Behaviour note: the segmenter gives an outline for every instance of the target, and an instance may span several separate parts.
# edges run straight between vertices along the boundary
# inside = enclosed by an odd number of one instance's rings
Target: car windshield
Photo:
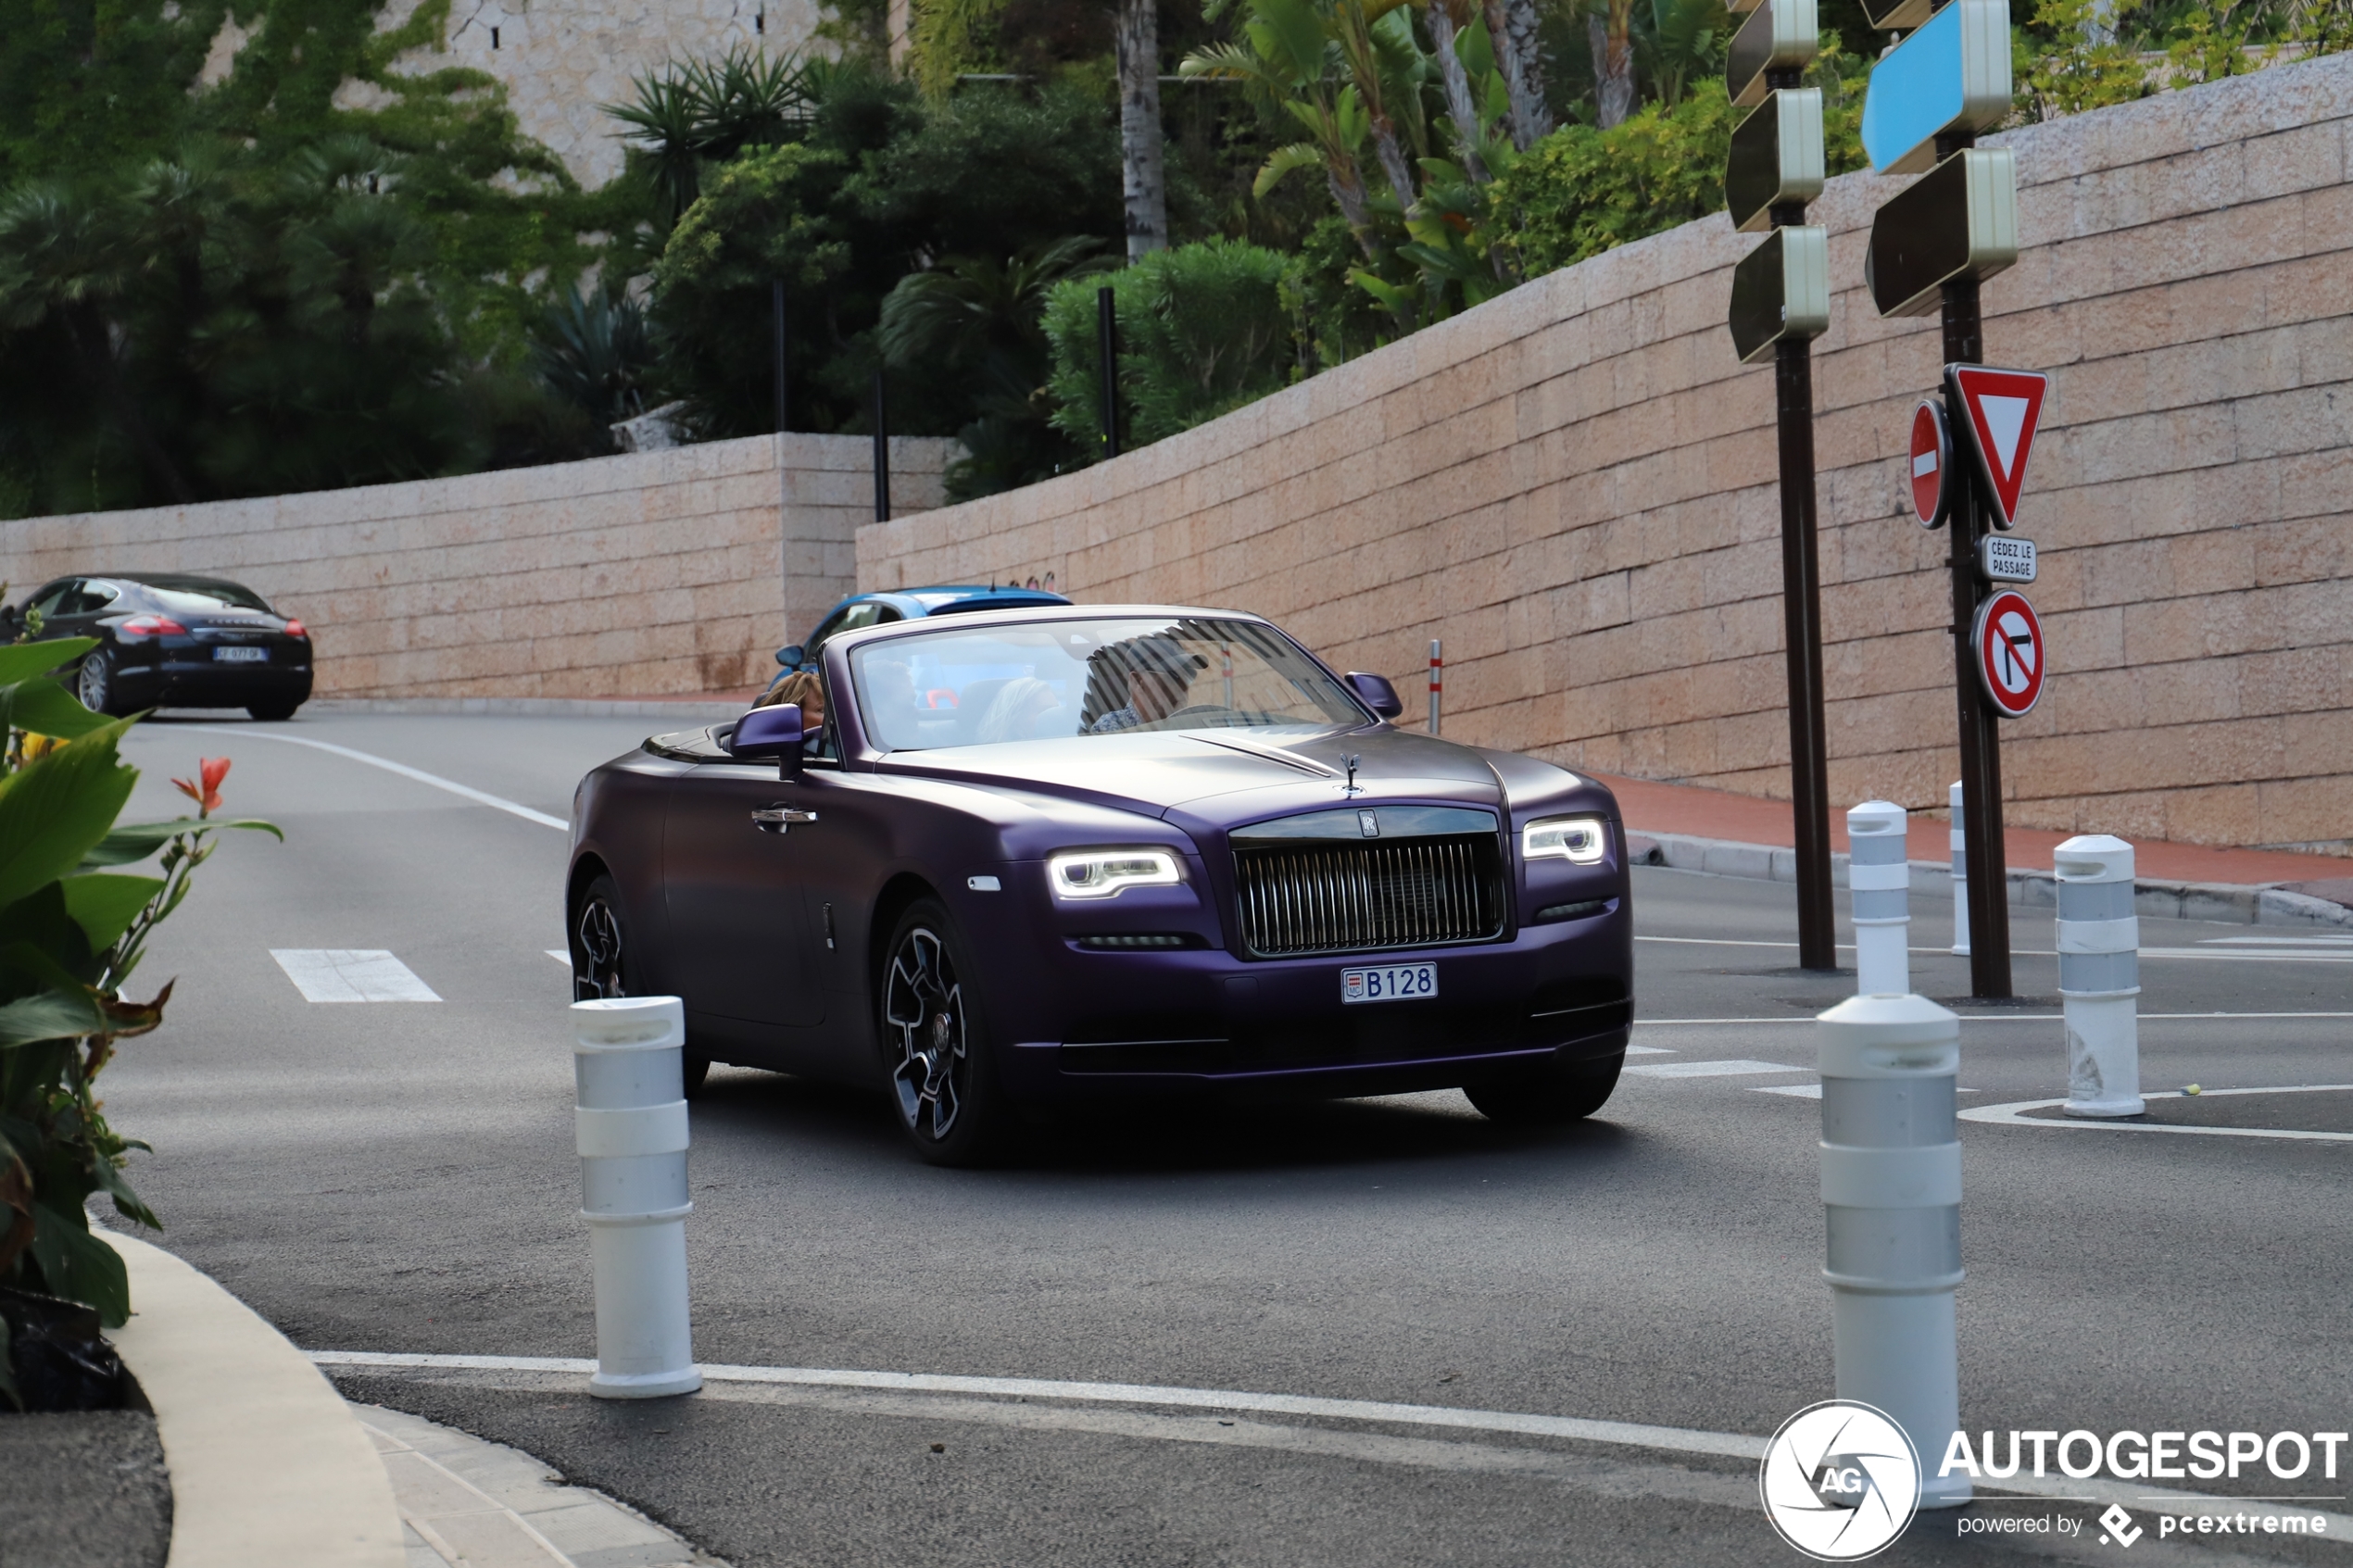
[[[1246,621],[1190,617],[1058,621],[983,628],[947,629],[882,641],[853,650],[850,664],[868,735],[886,750],[925,749],[1144,731],[1227,729],[1320,730],[1366,723],[1366,714],[1329,674],[1273,629]]]
[[[251,590],[223,581],[166,580],[144,580],[140,585],[158,608],[170,612],[201,614],[231,609],[273,613],[268,604]]]

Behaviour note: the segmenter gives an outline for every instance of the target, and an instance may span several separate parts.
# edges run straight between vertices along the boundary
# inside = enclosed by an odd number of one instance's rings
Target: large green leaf
[[[85,871],[134,862],[155,853],[179,834],[232,829],[264,831],[283,841],[283,831],[269,822],[253,819],[203,821],[185,817],[168,822],[120,825],[112,830],[84,855],[78,869]]]
[[[162,878],[114,873],[73,875],[63,880],[59,884],[68,911],[88,937],[93,949],[104,949],[112,946],[166,884]]]
[[[5,707],[0,709],[0,721],[36,734],[66,739],[78,738],[104,726],[110,721],[84,707],[78,699],[51,679],[32,679],[0,688],[0,699],[5,699]]]
[[[45,673],[66,663],[77,660],[98,645],[95,638],[79,637],[0,646],[0,685],[13,684]]]
[[[78,990],[100,978],[99,947],[93,945],[69,910],[62,882],[50,882],[0,911],[0,1002],[47,989]],[[25,955],[28,950],[45,961],[29,961]]]
[[[115,721],[20,769],[0,797],[0,909],[76,869],[85,855],[106,836],[129,797],[138,773],[117,759],[117,745],[132,720]]]
[[[0,1005],[0,1048],[85,1035],[104,1031],[109,1023],[97,1003],[89,993],[49,990]]]
[[[37,1200],[34,1206],[36,1228],[30,1252],[43,1276],[44,1286],[50,1294],[96,1309],[106,1328],[120,1328],[131,1314],[127,1271],[119,1254],[89,1232],[86,1222],[80,1225]]]

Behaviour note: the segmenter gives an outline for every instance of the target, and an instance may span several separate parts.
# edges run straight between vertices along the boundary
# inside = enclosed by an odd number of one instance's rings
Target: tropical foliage
[[[120,1259],[91,1233],[85,1203],[103,1195],[123,1217],[155,1229],[161,1223],[125,1179],[127,1151],[146,1147],[111,1128],[94,1085],[120,1041],[157,1028],[172,987],[168,983],[144,1003],[124,996],[155,926],[179,908],[219,828],[276,829],[266,823],[216,819],[226,759],[205,759],[195,780],[177,782],[197,804],[196,816],[130,826],[116,822],[138,774],[119,759],[119,742],[134,720],[110,720],[84,709],[50,673],[94,647],[91,639],[65,639],[0,647],[0,720],[10,738],[0,762],[0,1285],[93,1306],[108,1327],[125,1322],[132,1305]],[[14,1399],[5,1323],[0,1321],[0,1395]],[[159,856],[155,874],[116,870]]]
[[[1101,286],[1113,288],[1117,328],[1116,378],[1123,418],[1122,444],[1147,445],[1257,399],[1289,383],[1294,357],[1294,323],[1283,292],[1292,263],[1279,253],[1237,242],[1216,240],[1151,254],[1116,273],[1072,279],[1055,286],[1045,301],[1044,334],[1052,344],[1051,423],[1085,453],[1100,452],[1102,442],[1097,294]]]

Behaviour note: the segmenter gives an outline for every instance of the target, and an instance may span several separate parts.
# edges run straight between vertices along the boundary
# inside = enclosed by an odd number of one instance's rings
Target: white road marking
[[[1749,1091],[1816,1099],[1822,1098],[1822,1090],[1819,1082],[1811,1084],[1789,1085],[1750,1085]],[[1956,1088],[1956,1094],[1974,1094],[1983,1092],[1971,1088]]]
[[[2286,1011],[2266,1012],[2209,1011],[2165,1013],[2138,1013],[2140,1021],[2205,1021],[2231,1019],[2256,1021],[2294,1019],[2315,1020],[2353,1020],[2353,1011]],[[1736,1024],[1813,1024],[1818,1020],[1807,1014],[1769,1017],[1637,1019],[1634,1028]],[[2065,1014],[1962,1014],[1963,1022],[1974,1024],[2036,1022],[2062,1022]]]
[[[720,1365],[698,1368],[708,1382],[758,1383],[1236,1411],[1518,1434],[1754,1460],[1762,1459],[1765,1438],[1628,1423],[1386,1402],[1173,1386],[880,1372]],[[319,1366],[566,1373],[585,1376],[597,1370],[594,1360],[579,1359],[311,1350],[308,1358]]]
[[[2043,1119],[2025,1116],[2024,1111],[2053,1109],[2067,1103],[2063,1098],[1974,1108],[1958,1112],[1960,1120],[1995,1124],[2088,1130],[2110,1130],[2295,1140],[2353,1142],[2353,1133],[2277,1129],[2191,1126],[2084,1118]],[[2353,1085],[2318,1085],[2202,1090],[2200,1097],[2327,1092],[2353,1092]],[[2191,1098],[2178,1090],[2145,1093],[2145,1099]]]
[[[1813,1069],[1745,1059],[1717,1060],[1698,1060],[1643,1065],[1623,1069],[1629,1073],[1666,1078],[1683,1078],[1809,1072]]]
[[[2233,961],[2353,963],[2353,950],[2335,945],[2336,938],[2229,938],[2211,941],[2259,944],[2265,950],[2213,951],[2204,947],[2141,947],[2138,957],[2156,960],[2199,960]],[[1638,935],[1633,940],[1647,943],[1790,949],[1799,946],[1794,942],[1741,939],[1698,938]],[[1949,947],[1909,947],[1909,953],[1949,955]],[[2013,956],[2057,957],[2056,950],[2013,949]],[[2287,944],[2309,941],[2329,944],[2326,947],[2292,948]],[[1852,944],[1836,944],[1837,951],[1854,951]]]
[[[1768,1439],[1752,1436],[1627,1423],[1444,1407],[1159,1386],[1065,1382],[1056,1380],[704,1364],[699,1369],[707,1383],[952,1394],[994,1398],[1252,1412],[1477,1432],[1501,1432],[1624,1447],[1761,1461]],[[550,1374],[586,1378],[598,1363],[584,1359],[319,1350],[306,1353],[316,1366],[398,1370]],[[2210,1494],[2149,1491],[2146,1483],[2020,1475],[1980,1484],[1982,1491],[2146,1506],[2150,1502],[2192,1505],[2214,1501]],[[2310,1507],[2229,1499],[2233,1509],[2251,1514],[2313,1516]],[[2353,1538],[2353,1518],[2323,1513],[2329,1539]]]
[[[312,1003],[437,1002],[443,1000],[389,950],[271,949],[271,955],[307,999]]]
[[[1626,1049],[1626,1054],[1630,1055],[1655,1054],[1676,1054],[1671,1048],[1629,1045]]]
[[[232,728],[195,725],[174,726],[173,733],[214,734],[240,738],[258,738],[313,748],[379,768],[545,826],[570,831],[569,822],[440,776],[401,763],[338,745],[260,728]]]
[[[2307,936],[2239,936],[2201,940],[2200,946],[2319,947],[2353,947],[2353,934]]]
[[[572,955],[565,949],[547,949],[546,955],[570,968],[572,961]]]

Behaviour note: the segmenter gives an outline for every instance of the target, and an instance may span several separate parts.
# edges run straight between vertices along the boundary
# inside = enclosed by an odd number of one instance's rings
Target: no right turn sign
[[[1977,612],[1972,635],[1974,659],[1984,693],[1999,714],[2011,718],[2024,717],[2039,701],[2046,670],[2045,649],[2038,618],[2030,603],[2016,591],[2004,590],[1989,597]]]

